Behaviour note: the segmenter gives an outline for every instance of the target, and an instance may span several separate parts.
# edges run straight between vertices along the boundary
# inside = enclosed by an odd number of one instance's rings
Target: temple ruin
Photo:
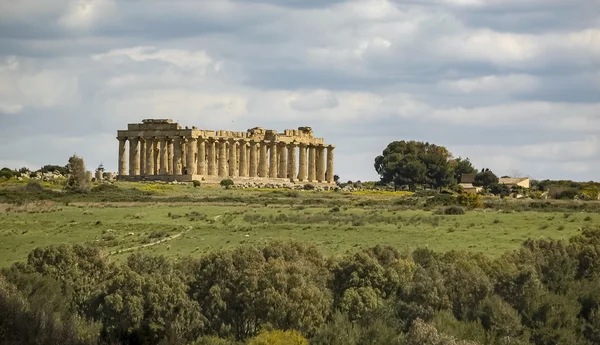
[[[244,132],[221,130],[208,130],[183,127],[169,119],[144,119],[142,123],[128,124],[127,130],[117,130],[117,138],[119,142],[118,179],[131,181],[148,180],[171,181],[183,181],[202,180],[217,183],[226,177],[235,180],[256,180],[270,182],[334,183],[334,146],[325,144],[324,139],[314,137],[312,127],[300,127],[296,129],[286,129],[283,133],[258,127],[252,128]]]

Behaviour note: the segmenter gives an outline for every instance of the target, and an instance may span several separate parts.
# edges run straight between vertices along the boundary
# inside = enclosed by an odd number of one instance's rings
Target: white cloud
[[[466,78],[455,80],[443,80],[437,84],[442,90],[446,90],[453,92],[468,94],[483,94],[487,93],[502,94],[516,94],[524,92],[529,92],[535,90],[539,85],[538,79],[530,75],[518,74],[511,74],[507,75],[491,75],[475,78]]]
[[[62,26],[68,29],[79,30],[89,30],[102,21],[117,14],[116,5],[114,0],[71,0],[64,14],[58,19],[58,23]]]
[[[213,70],[218,72],[222,66],[220,62],[214,63],[212,59],[207,55],[205,51],[190,51],[178,49],[158,49],[155,47],[134,47],[123,49],[113,50],[107,53],[94,55],[92,58],[96,60],[110,59],[115,63],[121,63],[126,62],[123,58],[127,58],[136,62],[153,61],[159,61],[171,64],[180,68],[187,69],[200,69],[201,71],[210,66]]]
[[[22,111],[23,107],[22,105],[18,104],[5,104],[0,102],[0,114],[16,114]]]
[[[339,106],[339,102],[335,94],[329,91],[325,90],[316,90],[312,92],[300,94],[292,96],[289,101],[290,107],[296,110],[306,112],[314,111],[324,109],[329,109],[334,108]]]

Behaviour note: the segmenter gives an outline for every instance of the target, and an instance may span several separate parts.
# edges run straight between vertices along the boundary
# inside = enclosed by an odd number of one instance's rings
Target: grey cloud
[[[375,3],[384,7],[370,9],[368,1],[301,1],[243,0],[228,2],[156,1],[115,1],[110,13],[87,25],[67,27],[59,21],[65,15],[66,1],[30,17],[23,15],[8,20],[0,15],[0,74],[4,57],[16,56],[22,63],[21,77],[51,69],[77,79],[77,103],[42,107],[10,96],[0,86],[0,107],[24,103],[18,113],[0,114],[0,133],[10,143],[0,153],[0,164],[25,160],[35,165],[64,162],[74,149],[85,157],[90,169],[102,161],[111,171],[116,169],[116,129],[154,114],[181,120],[182,124],[243,130],[257,125],[280,130],[306,125],[314,127],[316,134],[337,145],[337,171],[343,179],[374,179],[373,160],[391,140],[414,139],[447,145],[456,156],[470,156],[478,167],[488,166],[507,171],[514,168],[543,177],[591,179],[599,153],[578,159],[558,149],[556,157],[522,157],[523,147],[535,153],[536,145],[573,142],[597,133],[592,111],[600,89],[600,80],[591,75],[600,67],[597,53],[583,45],[570,49],[543,41],[545,35],[560,35],[599,27],[597,1],[491,1],[489,6],[472,7],[453,5],[448,1],[396,1],[397,7],[385,7],[385,0]],[[153,46],[158,51],[172,49],[184,53],[206,52],[219,71],[196,66],[184,67],[161,59],[129,59],[126,55],[94,60],[91,56],[139,46]],[[484,37],[470,45],[442,49],[449,39],[464,40],[484,29],[491,34],[516,33],[533,40],[534,47],[547,49],[532,62],[509,49],[521,46],[510,37]],[[591,125],[562,128],[550,127],[548,122],[560,120],[559,115],[566,119],[582,116]],[[530,88],[502,79],[513,74],[527,76],[536,82]],[[454,83],[466,79],[468,93],[441,86],[443,82]],[[547,108],[513,106],[528,101],[547,101]],[[500,79],[487,89],[476,83],[490,75]],[[467,109],[462,118],[449,110],[461,108]],[[591,107],[583,112],[579,103],[586,103]],[[485,39],[497,39],[497,44],[486,44]],[[474,49],[484,43],[483,53]]]

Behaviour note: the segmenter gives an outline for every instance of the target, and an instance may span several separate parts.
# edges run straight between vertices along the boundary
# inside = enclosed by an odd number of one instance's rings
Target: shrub
[[[234,182],[230,179],[224,179],[220,182],[220,186],[224,187],[226,189],[230,189],[234,184]]]
[[[464,215],[465,213],[463,208],[458,206],[451,206],[444,209],[444,214],[447,215]]]
[[[303,190],[315,190],[316,187],[314,185],[310,184],[305,184],[303,188],[305,189]]]
[[[461,206],[472,209],[475,208],[479,208],[483,207],[483,203],[480,195],[479,194],[471,193],[463,193],[458,196],[458,202]]]
[[[25,190],[28,192],[40,192],[44,190],[44,188],[39,182],[35,181],[29,181],[25,187]]]
[[[255,337],[249,340],[247,344],[250,345],[307,345],[309,344],[308,340],[301,336],[300,333],[294,330],[288,331],[274,330],[272,331],[264,331]]]
[[[566,190],[561,191],[557,193],[556,192],[555,198],[558,199],[572,200],[573,199],[579,194],[577,190],[575,189],[568,189]]]
[[[194,187],[200,187],[201,183],[199,182],[201,181],[195,180],[192,181]]]
[[[90,189],[92,190],[90,191],[95,193],[100,192],[113,192],[118,191],[121,189],[117,186],[112,184],[104,183]]]
[[[444,206],[448,206],[456,204],[457,200],[456,199],[453,195],[445,194],[439,194],[427,199],[424,206],[427,207]]]
[[[0,178],[4,178],[9,179],[13,177],[14,175],[13,171],[10,169],[5,167],[5,168],[0,169]]]

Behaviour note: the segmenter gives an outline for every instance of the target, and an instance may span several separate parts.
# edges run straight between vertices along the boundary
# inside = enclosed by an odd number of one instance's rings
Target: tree
[[[462,174],[476,174],[477,171],[472,164],[468,158],[464,159],[460,157],[451,161],[451,165],[453,168],[454,177],[457,182],[460,183],[462,178]]]
[[[450,161],[452,157],[450,153],[445,147],[432,144],[414,141],[394,141],[387,146],[381,155],[375,158],[375,169],[379,175],[382,183],[388,183],[393,182],[396,188],[403,185],[408,185],[410,189],[414,191],[417,185],[428,185],[435,188],[441,188],[450,185],[454,182],[453,170]]]
[[[74,155],[69,158],[69,162],[67,166],[70,172],[70,176],[67,182],[67,188],[74,191],[81,192],[87,192],[90,190],[91,186],[90,182],[87,180],[85,166],[83,158]]]
[[[493,194],[500,196],[503,198],[509,196],[511,191],[508,186],[507,186],[503,184],[493,183],[488,186],[489,191]]]
[[[473,185],[477,186],[481,186],[485,188],[486,188],[490,185],[496,183],[498,183],[499,179],[498,178],[491,170],[487,169],[482,169],[482,171],[476,175],[474,181]]]
[[[275,331],[266,331],[262,332],[258,335],[248,341],[247,345],[307,345],[309,344],[308,340],[301,336],[298,332],[293,330],[289,331],[273,330]]]
[[[0,178],[4,178],[9,179],[13,177],[14,176],[14,172],[10,169],[5,167],[1,169],[0,170]]]

